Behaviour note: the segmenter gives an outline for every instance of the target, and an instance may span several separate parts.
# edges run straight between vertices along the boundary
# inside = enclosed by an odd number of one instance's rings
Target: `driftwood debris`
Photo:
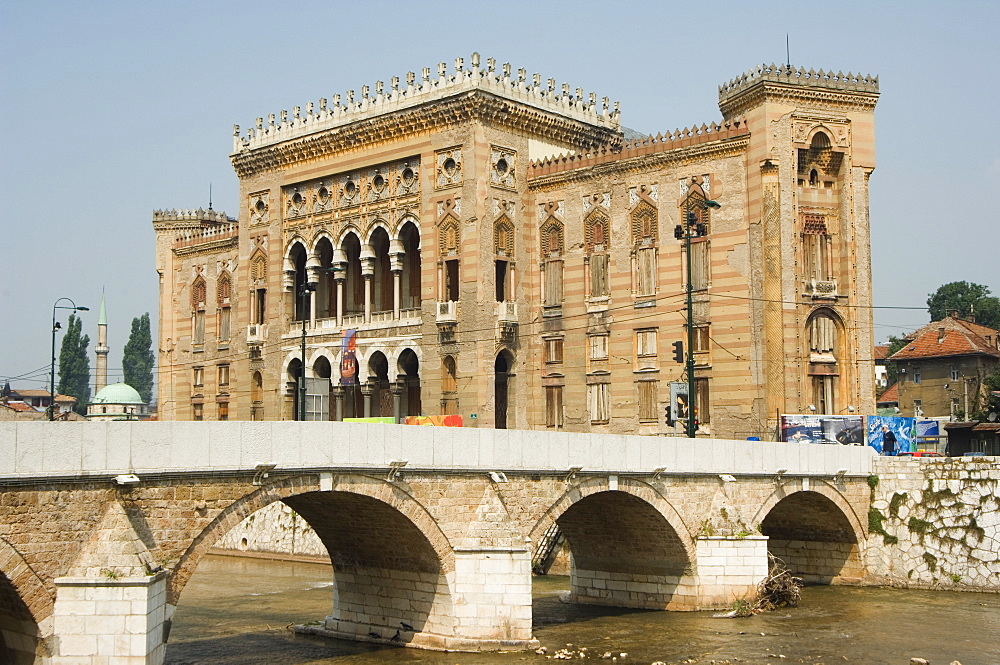
[[[713,615],[717,618],[728,618],[745,617],[783,607],[793,607],[797,605],[800,599],[803,580],[792,575],[782,560],[768,553],[769,561],[769,568],[767,577],[759,583],[754,597],[741,599],[734,602],[732,607],[728,612]]]

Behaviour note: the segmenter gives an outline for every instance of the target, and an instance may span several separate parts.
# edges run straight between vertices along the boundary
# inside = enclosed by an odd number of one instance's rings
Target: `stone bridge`
[[[335,572],[332,614],[301,619],[320,622],[323,634],[362,640],[396,641],[432,649],[477,650],[532,647],[532,553],[555,523],[571,547],[571,599],[581,603],[677,610],[718,608],[751,591],[766,573],[769,550],[810,580],[831,583],[865,578],[867,523],[873,455],[869,448],[720,440],[316,422],[146,423],[0,423],[0,650],[11,663],[162,663],[172,614],[194,569],[214,544],[246,517],[274,502],[284,501],[311,525],[327,548]]]

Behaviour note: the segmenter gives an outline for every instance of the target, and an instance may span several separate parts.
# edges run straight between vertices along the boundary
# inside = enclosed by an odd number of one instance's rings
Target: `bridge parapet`
[[[600,434],[432,427],[331,422],[104,422],[52,423],[44,422],[0,422],[0,445],[6,452],[0,456],[0,477],[87,476],[128,473],[249,471],[261,464],[274,464],[283,470],[362,469],[386,469],[392,460],[406,460],[408,470],[423,469],[464,471],[473,469],[518,472],[583,470],[589,472],[629,473],[775,475],[782,469],[785,476],[870,475],[875,454],[869,447],[710,439],[696,439]]]

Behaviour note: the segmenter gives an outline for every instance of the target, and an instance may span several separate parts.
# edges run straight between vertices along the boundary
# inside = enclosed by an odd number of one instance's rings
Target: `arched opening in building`
[[[574,602],[611,606],[662,609],[690,609],[691,599],[675,597],[679,585],[691,583],[682,579],[687,575],[691,563],[684,543],[676,530],[657,507],[628,491],[606,490],[589,494],[569,505],[543,535],[536,539],[536,548],[533,554],[533,567],[537,573],[547,554],[559,565],[553,572],[564,574],[569,566],[571,598]],[[550,549],[553,537],[564,539],[562,560],[558,562],[559,551]]]
[[[496,357],[494,367],[494,381],[495,387],[494,398],[495,404],[494,425],[495,429],[508,429],[508,410],[510,398],[510,375],[512,363],[508,353],[501,351]]]
[[[403,249],[401,281],[401,309],[406,310],[419,308],[421,301],[420,287],[421,278],[420,238],[418,227],[412,222],[406,222],[400,230],[399,237]]]
[[[364,313],[364,287],[360,257],[361,253],[361,242],[354,233],[348,233],[341,244],[347,260],[346,280],[344,287],[344,314],[348,316],[355,316]]]
[[[441,372],[441,415],[451,415],[459,413],[458,400],[457,369],[454,356],[448,355],[442,359]]]
[[[374,261],[372,281],[372,312],[378,312],[393,311],[393,291],[394,287],[389,256],[389,236],[383,227],[376,227],[372,233],[370,243],[374,257]]]
[[[399,375],[405,385],[401,398],[401,417],[422,415],[421,394],[421,389],[419,373],[419,360],[415,352],[411,349],[404,349],[400,355],[398,365]]]
[[[39,645],[39,628],[29,609],[13,584],[4,573],[0,570],[0,663],[7,665],[31,665],[36,662],[36,651]]]
[[[263,377],[261,371],[254,371],[251,380],[251,421],[263,420]]]
[[[300,416],[299,412],[300,406],[299,389],[303,366],[301,359],[296,358],[290,361],[287,369],[286,388],[286,393],[290,398],[291,405],[290,412],[290,420],[299,420]]]
[[[254,504],[236,511],[249,516],[230,530],[218,523],[195,539],[170,587],[167,602],[176,605],[166,661],[207,662],[206,654],[218,653],[217,637],[203,626],[221,620],[216,605],[239,607],[249,600],[255,604],[239,615],[249,636],[270,626],[316,622],[336,636],[354,640],[379,641],[392,645],[427,642],[454,634],[455,619],[447,574],[455,568],[446,540],[428,515],[399,492],[380,493],[370,477],[341,477],[335,490],[288,495],[290,489],[277,486],[272,490],[284,499],[263,505],[269,497],[247,497]],[[295,561],[269,561],[252,555],[279,551]],[[253,558],[216,555],[219,551]],[[255,592],[248,596],[247,583]]]
[[[381,352],[375,351],[369,361],[369,376],[368,381],[371,388],[371,416],[376,417],[394,417],[393,398],[390,387],[388,368],[388,362],[385,355]]]
[[[864,574],[857,535],[851,522],[840,507],[821,493],[809,491],[799,491],[782,498],[770,509],[761,522],[761,533],[768,537],[768,551],[783,561],[793,574],[810,583],[823,584],[836,583],[844,578],[862,578]]]
[[[306,269],[307,254],[304,246],[299,243],[295,243],[290,250],[289,255],[289,260],[294,269],[293,295],[294,305],[294,310],[293,320],[300,321],[304,318],[309,318],[309,297],[302,298],[302,290],[303,286],[307,280]]]
[[[314,389],[311,399],[314,399],[322,420],[333,420],[335,415],[331,395],[331,385],[332,367],[329,359],[324,356],[319,356],[313,364],[313,374],[316,379],[314,383]]]
[[[322,237],[317,244],[316,251],[320,264],[321,269],[318,278],[316,296],[317,318],[332,318],[336,316],[337,306],[336,308],[337,293],[335,277],[333,269],[333,256],[334,250],[331,242],[328,238]]]
[[[809,362],[807,368],[810,390],[809,395],[811,410],[819,414],[836,414],[842,412],[840,407],[843,382],[841,358],[845,356],[842,344],[844,337],[841,333],[842,324],[837,315],[830,309],[821,308],[814,311],[807,321],[807,336],[809,348]]]

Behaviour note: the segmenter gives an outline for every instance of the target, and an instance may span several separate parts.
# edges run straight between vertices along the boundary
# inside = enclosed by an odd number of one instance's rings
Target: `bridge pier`
[[[55,579],[56,595],[53,616],[53,632],[56,637],[51,665],[96,665],[112,662],[122,665],[159,665],[164,662],[166,629],[166,574],[162,572],[154,575],[123,577],[61,577]]]
[[[302,627],[301,631],[345,639],[400,644],[434,650],[461,651],[492,651],[536,648],[539,643],[531,636],[532,610],[530,556],[527,550],[502,548],[469,548],[454,551],[454,570],[444,574],[354,566],[335,569],[334,612],[325,619],[323,628]]]
[[[759,583],[768,573],[767,536],[732,537],[731,536],[698,537],[695,541],[695,564],[681,572],[660,571],[651,569],[621,570],[587,570],[574,566],[571,572],[571,590],[573,601],[582,603],[651,609],[688,610],[720,609],[728,606],[737,598],[753,596]]]

